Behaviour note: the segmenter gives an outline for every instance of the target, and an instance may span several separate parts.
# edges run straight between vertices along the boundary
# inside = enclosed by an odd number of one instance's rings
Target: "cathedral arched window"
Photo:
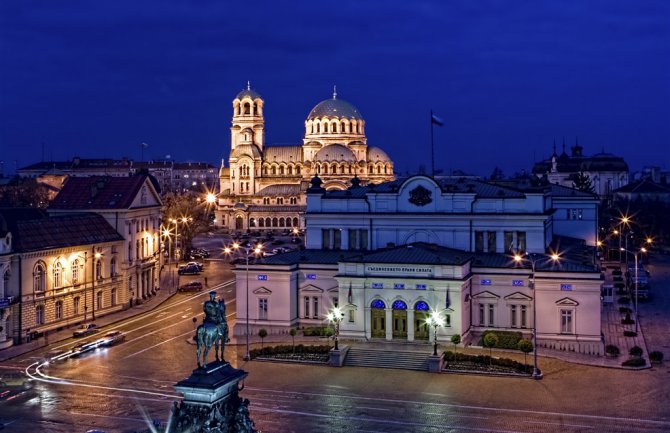
[[[284,167],[285,166],[280,166],[279,169],[279,173],[280,175],[284,175],[285,174]]]
[[[271,173],[272,175],[276,175],[277,173],[277,168],[276,166],[272,166]]]
[[[320,133],[320,124],[318,123],[316,123],[316,133]]]
[[[272,219],[272,227],[278,227],[278,220],[276,217]]]
[[[270,203],[270,198],[268,197],[264,197],[263,200],[263,204],[265,205],[269,205]]]
[[[57,262],[54,263],[53,270],[53,288],[58,288],[62,287],[62,267],[61,263],[57,261]]]
[[[301,173],[301,168],[300,166],[296,166],[296,175],[300,175]]]
[[[44,292],[46,288],[46,268],[43,262],[38,262],[35,266],[33,274],[34,279],[34,283],[33,288],[35,292]]]
[[[261,228],[265,226],[264,222],[265,222],[263,218],[261,218],[258,220],[259,226],[260,228],[261,226]]]
[[[329,165],[325,164],[322,166],[322,170],[324,174],[328,174],[328,166]]]
[[[333,163],[331,167],[331,172],[332,174],[336,174],[337,172],[337,165]]]
[[[329,131],[329,124],[326,122],[324,122],[323,127],[323,131],[324,133],[328,133]]]
[[[250,218],[249,223],[250,227],[256,227],[256,222],[255,218]]]
[[[296,227],[298,226],[298,219],[299,218],[295,217],[293,219],[293,226]]]
[[[248,103],[244,103],[244,107],[243,114],[247,115],[251,113],[251,107],[250,103],[246,102]]]
[[[267,227],[271,227],[271,220],[269,217],[265,219],[265,226]]]
[[[290,197],[290,204],[294,204],[293,205],[297,204],[297,198],[295,197]]]
[[[340,132],[339,129],[339,124],[336,120],[334,121],[333,121],[331,126],[331,130],[334,134],[336,132]]]
[[[282,216],[279,220],[279,225],[280,227],[284,227],[285,225],[285,221],[283,217]]]
[[[279,205],[283,205],[284,203],[283,204],[283,199],[282,197],[278,197],[277,200],[277,204]]]
[[[347,126],[348,126],[346,121],[342,121],[341,126],[341,132],[345,133],[348,132],[349,132]]]
[[[287,170],[287,174],[289,175],[293,175],[293,166],[288,166]]]
[[[316,167],[316,172],[317,174],[321,174],[321,167],[319,163]]]

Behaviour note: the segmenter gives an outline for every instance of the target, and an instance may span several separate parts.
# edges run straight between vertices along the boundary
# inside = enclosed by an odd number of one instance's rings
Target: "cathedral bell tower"
[[[251,89],[250,83],[247,83],[247,87],[236,96],[233,101],[233,114],[231,130],[231,150],[229,159],[230,191],[233,195],[252,195],[257,191],[256,178],[261,176],[262,154],[264,146],[264,120],[263,111],[264,101],[258,93]]]

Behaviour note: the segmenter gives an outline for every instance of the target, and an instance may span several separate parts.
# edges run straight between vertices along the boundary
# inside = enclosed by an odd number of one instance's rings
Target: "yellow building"
[[[231,147],[227,168],[222,161],[220,173],[220,190],[216,215],[217,224],[232,231],[259,231],[304,227],[303,216],[306,203],[305,191],[309,186],[309,180],[317,174],[322,180],[326,190],[343,190],[351,186],[351,178],[358,177],[362,185],[385,182],[395,179],[393,163],[386,153],[380,148],[368,145],[365,130],[366,122],[358,109],[347,101],[338,98],[334,90],[332,97],[319,103],[310,111],[305,122],[305,131],[302,145],[269,145],[265,143],[265,125],[264,108],[265,102],[261,96],[248,85],[233,99],[233,113],[231,131]]]

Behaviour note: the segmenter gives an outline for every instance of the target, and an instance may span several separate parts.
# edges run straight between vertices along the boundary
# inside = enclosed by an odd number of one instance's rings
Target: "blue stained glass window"
[[[371,304],[371,308],[381,309],[385,309],[385,304],[382,300],[376,299],[378,300],[373,300]]]
[[[407,306],[405,302],[400,300],[396,300],[398,301],[393,302],[392,307],[393,309],[398,310],[406,310],[407,308]]]
[[[420,311],[429,311],[429,307],[427,303],[423,301],[420,301],[415,304],[415,310]]]

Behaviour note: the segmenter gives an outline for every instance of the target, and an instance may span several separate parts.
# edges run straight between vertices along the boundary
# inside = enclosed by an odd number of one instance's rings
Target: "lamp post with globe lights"
[[[536,304],[537,292],[535,289],[535,283],[536,263],[541,260],[547,258],[543,255],[539,255],[535,253],[526,253],[525,255],[517,254],[514,255],[514,261],[520,264],[525,261],[530,263],[531,267],[531,273],[529,283],[529,289],[533,291],[533,326],[532,330],[533,342],[533,369],[532,378],[537,380],[542,379],[543,376],[538,369],[537,354],[537,311]],[[547,257],[557,264],[560,255],[554,253]]]
[[[433,356],[437,356],[437,336],[438,328],[444,326],[444,319],[441,314],[437,311],[433,311],[430,316],[426,320],[426,325],[434,327],[434,337]]]
[[[246,326],[245,332],[246,336],[246,352],[244,358],[245,362],[251,359],[250,355],[249,324],[249,257],[252,253],[257,258],[262,252],[263,245],[259,244],[253,247],[245,247],[236,242],[229,247],[224,247],[224,252],[226,255],[230,255],[241,250],[245,252],[245,259],[246,265],[245,269],[246,291],[246,316],[245,320]]]
[[[338,341],[340,327],[340,323],[344,320],[344,312],[338,307],[334,307],[327,315],[326,317],[329,322],[335,324],[334,341],[335,345],[334,346],[334,350],[339,350]]]

